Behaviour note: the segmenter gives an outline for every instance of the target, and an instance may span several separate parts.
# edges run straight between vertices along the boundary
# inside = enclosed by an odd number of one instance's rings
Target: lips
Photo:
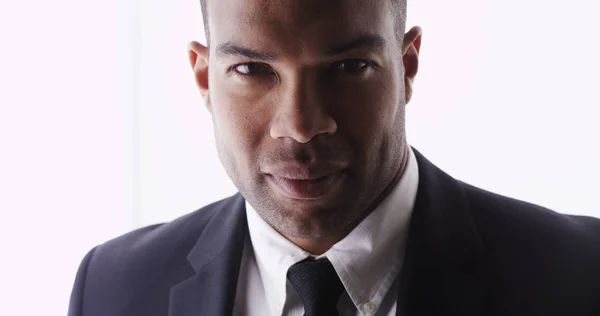
[[[329,192],[335,189],[345,173],[344,168],[339,165],[327,164],[329,165],[315,165],[310,167],[306,167],[295,165],[280,166],[267,173],[269,179],[278,189],[282,193],[286,196],[295,199],[317,199],[323,197]]]

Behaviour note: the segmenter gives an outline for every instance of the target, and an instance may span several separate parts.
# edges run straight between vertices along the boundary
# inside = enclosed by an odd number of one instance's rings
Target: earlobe
[[[206,105],[210,111],[209,98],[209,75],[208,48],[200,43],[193,41],[188,46],[188,54],[190,65],[192,68],[197,86],[199,88],[200,92],[205,100]]]

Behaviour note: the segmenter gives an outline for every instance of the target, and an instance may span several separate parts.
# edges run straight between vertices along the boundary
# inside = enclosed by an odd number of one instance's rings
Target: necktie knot
[[[302,301],[305,311],[305,316],[324,316],[339,315],[337,311],[337,303],[344,289],[343,285],[330,261],[326,258],[317,260],[310,258],[299,262],[290,267],[287,273],[287,277]]]

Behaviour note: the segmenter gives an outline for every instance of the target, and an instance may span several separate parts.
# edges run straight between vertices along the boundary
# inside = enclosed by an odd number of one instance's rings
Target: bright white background
[[[199,0],[88,1],[78,0],[26,1],[0,0],[0,225],[0,315],[65,315],[71,286],[79,262],[90,247],[137,227],[172,219],[235,192],[218,161],[214,148],[211,120],[196,89],[188,63],[186,47],[190,40],[204,41]],[[600,113],[600,45],[598,41],[600,3],[592,0],[417,0],[409,4],[409,24],[424,27],[421,67],[414,98],[408,109],[408,141],[450,175],[492,191],[530,201],[566,213],[600,216],[600,150],[598,117]]]

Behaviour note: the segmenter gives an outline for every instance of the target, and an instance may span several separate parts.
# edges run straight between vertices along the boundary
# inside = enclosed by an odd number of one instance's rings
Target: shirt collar
[[[407,233],[418,186],[418,168],[416,158],[410,146],[409,155],[406,168],[401,178],[385,199],[349,234],[321,256],[329,259],[334,267],[354,305],[359,309],[367,302],[379,306],[399,273],[403,260]],[[253,207],[246,201],[246,208],[250,237],[257,264],[264,286],[268,306],[281,314],[286,298],[286,275],[290,266],[312,255],[297,246],[281,235],[260,217]]]

